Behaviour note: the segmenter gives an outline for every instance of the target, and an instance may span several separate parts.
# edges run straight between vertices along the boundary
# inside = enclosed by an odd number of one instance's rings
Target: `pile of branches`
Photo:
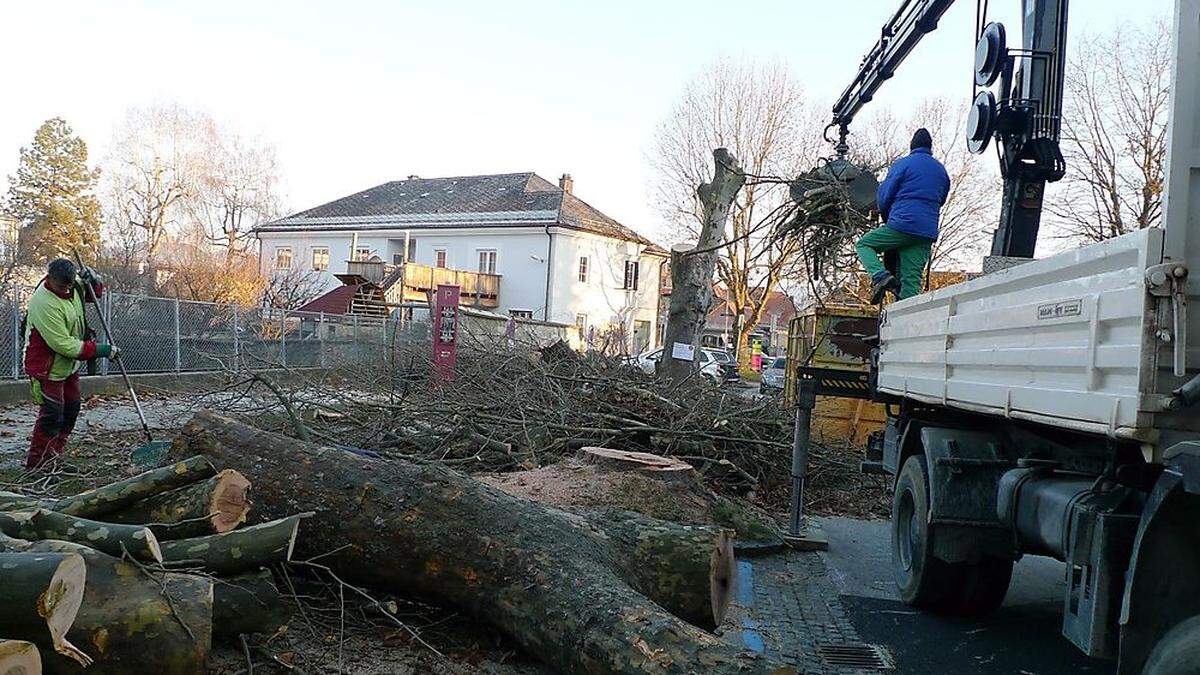
[[[707,482],[749,491],[761,483],[786,482],[790,463],[792,418],[775,400],[747,397],[735,390],[715,386],[697,375],[674,386],[619,358],[578,354],[559,343],[538,351],[517,346],[508,350],[460,350],[452,381],[433,382],[428,346],[399,351],[392,368],[383,364],[346,365],[333,375],[316,380],[298,372],[287,378],[254,371],[238,379],[232,389],[213,395],[208,406],[234,412],[271,414],[270,409],[281,410],[272,427],[300,438],[412,461],[435,461],[469,473],[527,470],[554,463],[589,445],[675,456],[696,465]],[[818,467],[825,459],[819,448],[810,461]],[[254,392],[269,393],[267,405],[256,411],[263,402]]]
[[[286,623],[290,612],[267,567],[289,562],[302,515],[293,515],[242,528],[251,506],[246,494],[251,483],[235,469],[218,470],[204,456],[193,456],[80,494],[59,498],[0,491],[0,639],[0,673],[77,672],[84,668],[93,673],[205,673],[213,640],[234,639],[245,633],[271,633]]]
[[[818,279],[855,267],[854,242],[864,233],[879,224],[875,213],[875,193],[878,183],[872,170],[843,159],[832,159],[795,178],[789,185],[792,208],[784,219],[776,225],[775,236],[796,241],[811,278]]]

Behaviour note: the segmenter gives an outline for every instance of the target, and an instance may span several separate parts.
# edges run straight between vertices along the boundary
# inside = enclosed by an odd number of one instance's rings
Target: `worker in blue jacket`
[[[949,177],[943,165],[932,156],[932,139],[928,130],[921,128],[915,132],[910,145],[911,153],[893,163],[877,192],[877,207],[885,224],[865,234],[856,244],[857,255],[872,280],[872,304],[879,304],[888,290],[895,287],[896,279],[880,260],[881,254],[894,251],[898,257],[899,299],[907,298],[919,294],[923,272],[929,260],[933,243],[937,240],[940,210],[947,200],[950,187]]]

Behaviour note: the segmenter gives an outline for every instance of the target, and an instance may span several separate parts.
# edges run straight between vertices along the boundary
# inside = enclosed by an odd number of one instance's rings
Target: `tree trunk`
[[[92,659],[67,640],[66,635],[76,617],[83,599],[87,574],[84,559],[77,554],[47,553],[15,553],[0,553],[0,607],[4,608],[0,615],[0,634],[40,644],[51,644],[54,650],[71,658],[83,666],[90,664]]]
[[[42,664],[40,655],[35,645],[27,641],[17,640],[0,639],[0,675],[42,675]]]
[[[303,515],[293,515],[281,519],[216,535],[162,542],[161,547],[164,564],[171,567],[198,568],[210,573],[220,575],[238,574],[264,566],[289,561],[296,538],[298,526]]]
[[[596,532],[597,527],[584,518],[519,499],[439,465],[376,460],[266,432],[202,410],[182,431],[174,451],[202,452],[255,478],[257,506],[268,516],[283,515],[301,504],[318,507],[297,544],[303,556],[318,555],[348,580],[392,592],[437,597],[497,626],[549,664],[567,673],[786,673],[795,671],[737,647],[666,612],[629,585],[654,575],[627,581],[628,547]],[[654,527],[670,528],[670,524],[644,519]],[[714,567],[721,554],[715,550],[711,554]]]
[[[76,553],[82,557],[87,566],[87,584],[80,609],[68,634],[69,638],[86,646],[96,661],[84,671],[76,664],[54,655],[46,660],[46,671],[54,673],[77,673],[123,675],[127,673],[154,673],[160,675],[200,675],[206,672],[211,643],[213,615],[213,581],[201,576],[172,573],[155,573],[153,577],[135,565],[81,545],[62,541],[48,540],[18,544],[26,551],[33,553]]]
[[[250,482],[237,471],[226,469],[214,476],[196,483],[148,497],[118,511],[106,514],[101,518],[107,522],[146,525],[161,540],[173,540],[229,532],[245,521],[252,503],[246,498]]]
[[[698,243],[694,248],[685,244],[671,248],[672,289],[664,338],[663,356],[658,363],[671,381],[679,382],[691,375],[698,367],[699,354],[691,361],[672,358],[674,344],[689,345],[697,352],[700,348],[702,332],[712,300],[713,288],[713,276],[731,205],[745,181],[745,177],[736,159],[724,147],[713,151],[715,165],[713,181],[699,186],[698,196],[704,209]]]
[[[150,562],[163,562],[163,557],[157,540],[150,530],[142,526],[104,523],[54,512],[43,509],[32,511],[19,511],[0,513],[0,531],[11,537],[28,540],[52,539],[78,543],[119,558],[126,553],[139,560]]]
[[[272,634],[291,618],[293,605],[286,601],[276,585],[272,573],[265,569],[258,572],[224,579],[218,579],[214,585],[213,620],[214,639],[230,639],[242,634],[257,633]]]
[[[194,456],[179,461],[172,464],[147,471],[141,474],[54,502],[49,508],[57,512],[88,518],[94,518],[127,507],[140,500],[159,493],[181,487],[209,477],[217,473],[211,463],[204,457]]]

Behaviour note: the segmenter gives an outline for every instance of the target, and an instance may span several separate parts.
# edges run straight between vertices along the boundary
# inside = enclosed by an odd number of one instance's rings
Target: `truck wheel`
[[[962,584],[956,596],[956,606],[947,607],[947,611],[964,616],[980,616],[991,613],[1000,607],[1007,593],[1013,569],[1013,561],[985,555],[981,560],[975,563],[961,563],[956,565],[962,574]]]
[[[900,599],[907,604],[928,609],[940,609],[945,605],[949,590],[959,586],[960,569],[932,556],[929,538],[929,509],[928,482],[924,456],[912,455],[904,462],[895,486],[891,518],[892,542],[892,566]]]
[[[1185,620],[1173,628],[1159,640],[1147,661],[1141,675],[1187,675],[1196,673],[1200,659],[1200,616]]]
[[[900,597],[905,603],[937,612],[965,616],[981,616],[998,608],[1006,595],[1011,578],[1013,564],[1010,560],[987,556],[974,563],[948,563],[933,556],[930,545],[928,479],[924,456],[914,454],[905,461],[895,487],[892,512],[893,569]]]

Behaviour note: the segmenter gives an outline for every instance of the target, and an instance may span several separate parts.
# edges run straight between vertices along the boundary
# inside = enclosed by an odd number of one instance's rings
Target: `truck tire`
[[[1142,671],[1142,675],[1194,675],[1200,668],[1200,615],[1183,621],[1170,630],[1157,642]]]
[[[985,556],[976,562],[948,563],[935,557],[930,546],[928,475],[923,455],[913,455],[906,460],[897,479],[893,500],[892,517],[892,551],[894,576],[901,600],[908,604],[941,613],[965,616],[978,616],[990,613],[1001,606],[1010,584],[1013,564],[1011,560]]]
[[[900,599],[907,604],[922,608],[935,610],[944,608],[948,600],[949,591],[960,584],[960,569],[932,556],[929,535],[929,510],[928,481],[924,455],[912,455],[904,462],[895,484],[891,517],[892,549],[892,568]]]

